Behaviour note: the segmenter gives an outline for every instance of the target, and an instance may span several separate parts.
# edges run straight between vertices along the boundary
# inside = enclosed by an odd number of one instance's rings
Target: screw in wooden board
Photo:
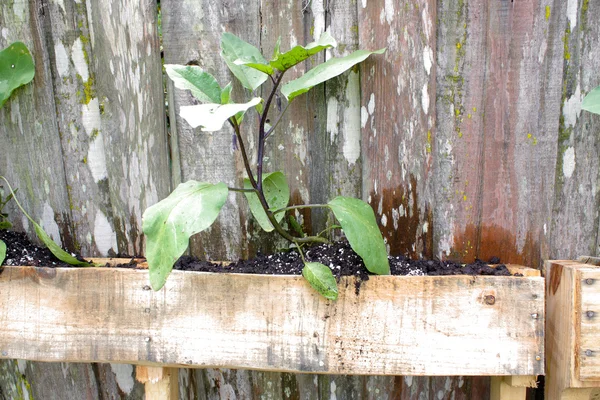
[[[589,357],[592,356],[593,356],[593,351],[589,349],[585,351],[585,355]]]
[[[585,283],[588,285],[592,285],[594,283],[594,279],[590,278],[586,278],[588,279],[585,279]]]
[[[145,285],[144,287],[143,285],[143,290],[149,291],[150,289],[151,291],[151,287],[149,285]]]
[[[146,313],[150,313],[151,312],[150,308],[145,308],[144,311]]]
[[[586,312],[586,316],[589,318],[593,318],[595,314],[595,312],[590,310],[591,311],[588,311]]]
[[[538,295],[537,294],[533,294],[532,297],[533,299],[537,299],[538,297]]]
[[[535,361],[540,361],[541,360],[541,356],[540,355],[536,355],[535,359],[537,360]]]
[[[494,305],[495,303],[495,296],[491,295],[486,295],[484,298],[485,303],[488,305]]]
[[[146,337],[144,340],[146,341],[144,342],[150,342],[151,340],[151,338],[150,337]]]
[[[1,352],[3,353],[1,353],[3,357],[4,357],[8,356],[8,352],[4,351]]]
[[[539,314],[537,313],[532,313],[531,316],[533,319],[537,319],[539,318]]]

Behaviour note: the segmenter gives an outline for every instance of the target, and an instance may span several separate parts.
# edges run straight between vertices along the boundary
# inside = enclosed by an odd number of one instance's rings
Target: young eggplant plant
[[[332,58],[297,78],[283,83],[285,72],[319,52],[337,45],[335,40],[325,31],[317,41],[304,46],[296,46],[285,53],[280,52],[280,39],[276,44],[271,61],[267,61],[257,48],[230,33],[223,33],[221,40],[221,56],[233,74],[245,89],[252,93],[269,79],[273,83],[265,98],[253,97],[242,103],[232,102],[232,83],[222,88],[213,76],[197,66],[164,65],[176,88],[187,90],[203,104],[181,107],[180,115],[194,128],[200,127],[202,131],[219,131],[227,121],[235,133],[247,176],[240,188],[230,188],[224,183],[212,183],[189,181],[181,184],[165,199],[147,209],[143,216],[143,231],[146,236],[146,255],[149,265],[150,281],[154,290],[159,290],[164,284],[176,261],[186,250],[191,236],[209,227],[215,220],[226,201],[229,191],[242,192],[245,196],[252,214],[262,229],[268,232],[274,231],[295,244],[304,262],[303,275],[316,290],[328,299],[336,300],[338,294],[336,281],[329,267],[317,262],[306,262],[302,250],[303,244],[319,242],[327,244],[328,239],[320,235],[313,236],[295,235],[287,231],[282,224],[285,212],[295,209],[321,207],[332,211],[353,250],[362,258],[368,270],[376,274],[389,274],[387,251],[372,208],[364,201],[354,198],[339,196],[325,204],[289,206],[290,190],[284,174],[280,171],[268,172],[264,170],[265,141],[273,134],[287,107],[295,98],[316,86],[347,71],[373,54],[382,54],[386,49],[373,51],[359,50],[344,57]],[[258,113],[258,141],[256,167],[252,168],[241,132],[244,116],[253,107]],[[273,126],[267,123],[275,95],[281,95],[288,103],[279,114]]]

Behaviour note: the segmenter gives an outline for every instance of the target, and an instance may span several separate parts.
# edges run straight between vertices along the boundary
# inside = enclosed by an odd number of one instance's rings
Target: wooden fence
[[[145,208],[166,196],[172,187],[188,179],[240,183],[241,159],[234,149],[231,130],[209,134],[194,130],[178,117],[179,107],[193,102],[190,95],[167,84],[168,115],[165,110],[161,56],[162,45],[165,63],[197,62],[225,84],[231,76],[219,57],[219,36],[229,30],[270,53],[279,35],[284,49],[314,40],[326,29],[341,43],[331,54],[342,55],[358,48],[389,48],[385,55],[368,60],[360,68],[317,88],[295,101],[268,149],[268,170],[285,169],[291,182],[294,202],[323,202],[338,194],[355,195],[369,201],[375,210],[391,253],[468,260],[498,256],[504,261],[539,267],[544,259],[599,255],[600,165],[600,119],[580,111],[581,97],[600,83],[600,2],[592,0],[305,0],[301,1],[161,0],[161,15],[154,0],[0,0],[0,48],[18,40],[26,43],[36,59],[35,82],[19,90],[0,111],[0,172],[19,188],[18,199],[61,245],[93,257],[117,253],[142,254],[141,216]],[[486,399],[489,395],[488,377],[429,377],[321,376],[210,369],[181,371],[179,381],[184,398],[347,399]],[[143,390],[129,365],[50,364],[0,360],[0,398],[82,399],[87,398],[142,398]],[[249,219],[244,200],[232,194],[216,226],[193,242],[193,253],[213,259],[230,259],[272,249],[278,245]],[[306,227],[322,228],[327,215],[307,212],[301,215]],[[18,230],[33,230],[13,207],[8,210]],[[324,60],[324,54],[298,68],[298,73]],[[255,129],[246,131],[253,155]]]

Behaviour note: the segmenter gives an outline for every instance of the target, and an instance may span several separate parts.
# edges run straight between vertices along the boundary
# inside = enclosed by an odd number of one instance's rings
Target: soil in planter
[[[280,274],[301,275],[303,264],[297,251],[288,251],[270,255],[258,255],[253,259],[237,261],[226,265],[203,261],[185,255],[175,264],[174,268],[180,270],[227,273]],[[486,275],[507,276],[511,275],[508,269],[502,264],[492,267],[487,263],[478,260],[473,263],[465,265],[448,261],[430,260],[412,260],[403,256],[389,256],[391,273],[395,275]],[[329,244],[322,244],[311,247],[304,250],[307,261],[319,262],[329,266],[336,277],[354,275],[361,281],[369,280],[369,274],[364,265],[361,258],[352,250],[347,241],[342,241]],[[16,265],[46,267],[69,267],[69,265],[57,260],[48,249],[36,245],[30,242],[24,233],[0,230],[0,239],[7,244],[7,254],[3,265]],[[500,260],[495,256],[489,263],[499,264]]]

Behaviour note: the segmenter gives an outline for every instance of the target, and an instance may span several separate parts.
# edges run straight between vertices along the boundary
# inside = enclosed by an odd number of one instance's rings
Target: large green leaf
[[[197,66],[189,66],[170,64],[166,64],[165,69],[168,75],[173,81],[175,87],[185,90],[190,90],[193,96],[202,102],[215,103],[221,103],[221,89],[218,83],[214,77]]]
[[[234,103],[226,104],[214,104],[214,103],[189,106],[182,106],[180,112],[181,117],[185,119],[193,128],[200,126],[203,131],[216,131],[222,129],[223,124],[232,116],[236,116],[237,120],[240,121],[246,111],[250,108],[259,104],[263,99],[256,97],[251,100],[247,103],[238,104]]]
[[[302,271],[302,274],[312,287],[327,299],[333,300],[337,300],[338,294],[337,283],[329,267],[321,263],[315,262],[306,262]]]
[[[600,86],[589,92],[583,100],[582,105],[582,109],[590,112],[596,114],[600,115]]]
[[[373,51],[358,50],[345,57],[337,58],[333,58],[315,67],[302,76],[283,85],[280,92],[290,101],[299,95],[308,91],[313,87],[341,74],[367,58],[372,54],[381,54],[385,52],[385,48]]]
[[[263,193],[271,210],[275,210],[283,208],[288,205],[290,196],[290,190],[285,176],[282,172],[279,171],[263,175]],[[244,192],[248,201],[250,209],[254,217],[258,222],[263,230],[270,233],[274,228],[268,218],[261,204],[257,194],[253,192]],[[244,189],[252,189],[249,178],[244,178]],[[275,219],[279,222],[283,219],[285,213],[282,212],[275,215]]]
[[[55,243],[39,224],[38,224],[29,216],[15,196],[11,186],[7,180],[1,176],[0,177],[7,185],[9,190],[13,196],[15,203],[28,220],[33,224],[35,231],[38,237],[51,252],[55,257],[64,262],[74,266],[85,267],[93,266],[96,265],[85,261],[81,261],[76,258],[62,249],[61,249],[59,245]]]
[[[4,261],[6,257],[6,252],[7,248],[5,243],[1,240],[0,241],[0,267]]]
[[[35,73],[35,69],[32,56],[24,43],[20,42],[16,42],[0,52],[0,107],[2,107],[13,91],[17,88],[30,82],[33,78]]]
[[[227,198],[229,188],[223,183],[213,184],[194,181],[189,181],[179,185],[168,197],[147,209],[143,215],[142,229],[146,237],[146,257],[148,261],[151,284],[154,290],[159,290],[164,284],[175,262],[186,250],[191,236],[209,227],[216,219]]]
[[[301,46],[299,45],[284,53],[278,53],[270,62],[270,66],[279,70],[284,71],[294,66],[325,49],[329,48],[336,47],[337,43],[334,38],[330,36],[328,32],[323,32],[319,38],[320,39],[305,46]]]
[[[336,218],[339,222],[352,248],[363,260],[368,270],[373,273],[381,275],[390,273],[389,265],[386,248],[384,241],[376,221],[374,212],[370,205],[361,200],[354,198],[338,196],[328,203]]]
[[[252,91],[253,91],[268,79],[268,75],[262,72],[244,65],[235,64],[236,60],[243,60],[246,62],[257,64],[268,64],[257,48],[230,33],[224,33],[221,38],[221,55],[232,72],[237,78],[243,86]]]

